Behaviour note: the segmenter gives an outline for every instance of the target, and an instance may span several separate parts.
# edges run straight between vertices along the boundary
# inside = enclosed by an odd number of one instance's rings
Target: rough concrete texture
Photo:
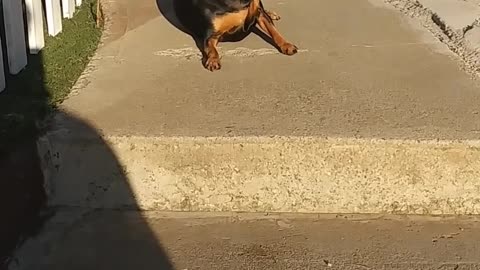
[[[478,51],[480,48],[480,27],[474,27],[474,28],[468,31],[465,35],[465,37],[466,45],[473,50]]]
[[[280,216],[224,215],[199,218],[192,214],[187,215],[152,213],[99,211],[78,216],[75,223],[68,222],[67,215],[60,213],[57,219],[46,229],[46,233],[34,241],[28,242],[22,250],[21,256],[10,269],[18,270],[115,269],[119,270],[154,269],[297,269],[381,270],[442,269],[471,270],[480,268],[480,224],[477,219],[397,217],[379,216]]]
[[[474,24],[476,20],[480,18],[480,6],[476,3],[472,1],[458,0],[418,0],[418,2],[435,13],[442,22],[456,31],[463,31]]]
[[[440,41],[447,45],[451,51],[460,57],[463,61],[463,69],[478,79],[480,68],[480,53],[477,49],[479,45],[474,37],[468,33],[473,32],[479,27],[480,21],[478,13],[480,2],[477,0],[459,0],[447,1],[443,0],[437,1],[424,0],[420,1],[416,0],[384,0],[406,15],[419,21]],[[469,11],[464,11],[464,9],[470,9]]]
[[[328,213],[381,213],[416,214],[480,214],[480,143],[474,143],[389,141],[352,139],[238,137],[234,138],[178,138],[110,137],[106,143],[110,148],[94,139],[82,142],[69,139],[66,143],[53,146],[61,155],[61,168],[51,185],[51,206],[74,206],[100,208],[117,208],[128,207],[146,209],[185,211],[305,212]],[[117,160],[112,160],[111,155],[117,156]]]

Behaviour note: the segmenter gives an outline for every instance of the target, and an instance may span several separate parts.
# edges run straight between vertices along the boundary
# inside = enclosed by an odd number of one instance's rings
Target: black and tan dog
[[[235,35],[240,32],[249,33],[255,27],[260,30],[270,38],[273,43],[283,54],[290,55],[297,53],[297,47],[285,40],[275,27],[273,21],[281,18],[273,12],[265,10],[261,0],[174,0],[175,10],[177,17],[186,29],[194,38],[203,55],[203,63],[206,69],[212,71],[221,69],[220,58],[217,48],[217,43],[224,40],[229,36]]]

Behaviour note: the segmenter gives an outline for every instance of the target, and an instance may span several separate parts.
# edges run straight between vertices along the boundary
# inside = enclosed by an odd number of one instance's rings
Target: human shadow
[[[20,73],[14,76],[8,74],[8,57],[3,49],[3,64],[5,68],[7,88],[0,95],[0,270],[13,269],[63,269],[103,269],[173,269],[173,265],[139,208],[127,176],[115,153],[98,131],[87,122],[54,106],[44,67],[45,59],[43,52],[28,55],[28,66]],[[3,16],[0,15],[0,36],[2,48],[6,48]],[[62,68],[68,68],[75,59],[65,59]],[[74,29],[64,29],[63,36]],[[92,1],[86,0],[84,6]],[[49,124],[39,126],[40,122]]]
[[[170,0],[155,0],[159,11],[166,20],[173,26],[180,31],[190,36],[194,41],[197,47],[203,55],[203,49],[204,45],[202,40],[197,40],[193,34],[195,31],[191,28],[198,25],[198,21],[196,17],[191,14],[182,4],[189,0],[180,1]],[[223,36],[220,42],[227,43],[232,43],[239,42],[243,40],[253,33],[278,50],[281,51],[279,47],[275,43],[271,37],[256,27],[253,27],[245,31],[238,31],[232,34]]]

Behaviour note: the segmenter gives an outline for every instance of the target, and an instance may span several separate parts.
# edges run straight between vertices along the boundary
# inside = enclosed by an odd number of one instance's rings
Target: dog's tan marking
[[[260,4],[260,0],[253,0],[248,8],[250,18],[251,17],[255,17],[259,15]]]
[[[219,35],[226,33],[229,33],[234,32],[244,25],[248,15],[248,10],[246,9],[233,13],[229,13],[215,18],[213,22],[214,30],[215,33]]]
[[[257,17],[259,13],[259,6],[260,0],[253,0],[250,4],[246,9],[216,17],[213,21],[214,31],[216,35],[221,35],[225,33],[232,33],[238,30],[242,27],[245,29],[249,27],[243,27],[247,23],[251,23],[252,25],[255,21],[254,17]]]
[[[231,34],[243,28],[243,30],[247,29],[252,26],[256,21],[256,19],[259,15],[260,0],[253,0],[248,7],[240,11],[219,16],[213,19],[213,35],[207,39],[204,45],[204,64],[207,69],[211,71],[219,70],[221,67],[220,59],[217,48],[217,45],[223,34]]]
[[[205,54],[204,65],[208,70],[213,71],[221,69],[221,66],[220,59],[217,47],[218,45],[218,36],[214,36],[209,39],[205,45]]]

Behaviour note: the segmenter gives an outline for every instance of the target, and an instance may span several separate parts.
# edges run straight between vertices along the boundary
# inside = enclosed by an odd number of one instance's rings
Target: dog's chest
[[[236,31],[240,28],[243,27],[249,15],[248,9],[244,9],[236,12],[233,12],[221,15],[214,18],[213,23],[214,28],[215,32],[220,33],[231,33]]]

